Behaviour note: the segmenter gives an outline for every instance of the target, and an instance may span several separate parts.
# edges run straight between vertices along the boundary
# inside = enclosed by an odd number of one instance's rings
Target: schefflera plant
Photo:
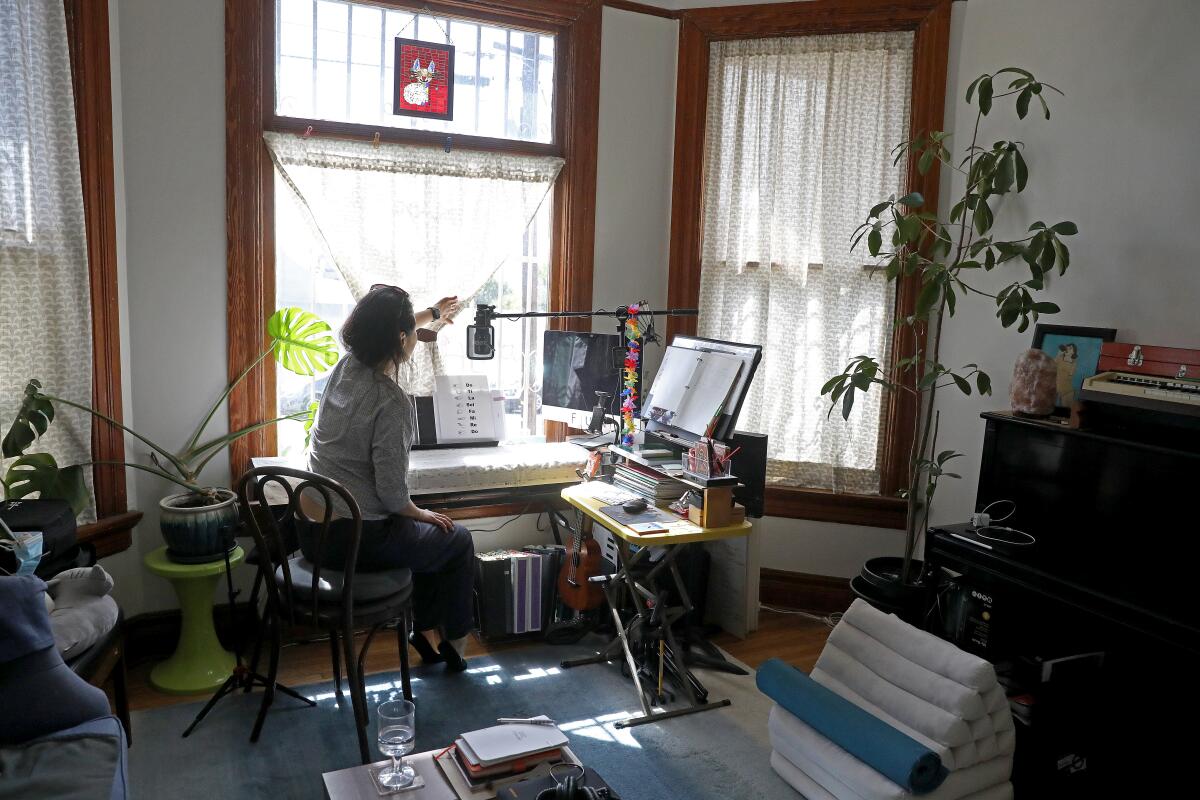
[[[951,449],[937,450],[939,416],[934,401],[938,390],[953,386],[966,395],[990,395],[992,378],[975,363],[951,367],[938,360],[943,318],[957,313],[960,299],[985,298],[992,300],[999,325],[1024,331],[1042,315],[1058,313],[1058,305],[1037,298],[1051,272],[1066,273],[1071,257],[1064,238],[1077,234],[1075,222],[1032,222],[1023,237],[1008,240],[994,234],[996,216],[1006,195],[1025,191],[1031,177],[1020,140],[997,140],[988,148],[979,144],[981,121],[1001,98],[1013,97],[1017,118],[1025,119],[1035,98],[1046,120],[1051,116],[1045,92],[1063,93],[1022,68],[1009,67],[976,78],[967,89],[966,102],[976,107],[973,136],[957,162],[946,145],[951,135],[944,131],[924,132],[894,148],[894,165],[904,158],[916,159],[918,173],[925,176],[935,164],[961,173],[966,183],[944,222],[936,211],[925,209],[922,195],[915,192],[876,203],[852,236],[851,251],[865,242],[871,256],[878,259],[888,282],[916,277],[919,287],[913,313],[896,320],[896,335],[911,337],[912,354],[884,369],[878,356],[858,355],[823,385],[821,392],[848,420],[858,396],[876,386],[913,395],[913,439],[908,465],[906,536],[901,581],[912,583],[913,556],[923,532],[928,528],[929,510],[940,479],[961,477],[946,467],[962,454]],[[1019,266],[1023,272],[994,294],[976,284],[978,273]],[[1006,80],[1008,88],[995,89]]]

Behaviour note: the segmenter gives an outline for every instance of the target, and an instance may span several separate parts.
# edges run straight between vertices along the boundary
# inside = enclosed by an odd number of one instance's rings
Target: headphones
[[[554,767],[551,768],[551,776],[555,781],[555,786],[541,790],[534,800],[605,800],[611,796],[607,790],[598,790],[585,784],[586,774],[582,766],[575,764],[566,765],[555,765],[555,767],[564,766],[578,770],[579,774],[570,774],[560,782],[554,772]]]

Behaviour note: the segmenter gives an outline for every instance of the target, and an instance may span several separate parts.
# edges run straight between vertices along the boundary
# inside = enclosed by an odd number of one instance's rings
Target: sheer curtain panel
[[[892,165],[891,147],[908,137],[913,36],[910,32],[828,35],[717,42],[712,44],[707,117],[699,331],[702,336],[764,345],[764,358],[737,427],[769,435],[768,479],[771,484],[870,494],[879,492],[882,407],[878,390],[861,397],[849,422],[827,418],[828,402],[819,395],[822,384],[856,354],[888,351],[895,295],[881,274],[874,274],[866,248],[850,253],[851,234],[878,200],[901,191],[905,164]]]
[[[507,260],[521,257],[522,234],[542,204],[550,202],[550,190],[563,164],[563,159],[460,150],[449,152],[427,147],[302,137],[269,132],[264,135],[277,169],[302,206],[356,300],[375,283],[396,284],[410,293],[418,304],[457,294],[464,312],[471,316],[474,296]],[[416,394],[431,394],[434,376],[442,371],[437,342],[421,345],[401,374],[401,384]],[[461,325],[450,346],[463,347]]]
[[[17,413],[26,381],[37,377],[48,393],[90,405],[92,396],[92,323],[83,198],[70,61],[64,6],[61,0],[0,0],[0,351],[0,422],[5,432]],[[91,461],[91,416],[60,406],[46,435],[29,450],[53,454],[60,466]],[[91,507],[82,516],[84,522],[95,518]],[[91,488],[91,470],[86,470],[89,492]]]

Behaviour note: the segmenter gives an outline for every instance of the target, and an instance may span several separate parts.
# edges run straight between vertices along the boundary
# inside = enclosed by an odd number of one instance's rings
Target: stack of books
[[[447,754],[437,760],[453,784],[460,783],[454,778],[459,778],[472,792],[485,789],[495,789],[498,785],[525,778],[544,771],[554,764],[563,762],[567,756],[567,738],[554,724],[504,724],[462,734]]]
[[[646,499],[653,505],[664,505],[678,499],[688,488],[679,481],[629,461],[615,467],[614,478],[614,485],[628,490]]]

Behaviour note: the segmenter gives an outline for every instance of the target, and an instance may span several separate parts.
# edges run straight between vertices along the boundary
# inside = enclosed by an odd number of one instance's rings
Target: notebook
[[[463,733],[462,738],[481,766],[490,766],[529,755],[559,748],[567,744],[569,739],[555,726],[530,724],[503,724],[484,729]]]

